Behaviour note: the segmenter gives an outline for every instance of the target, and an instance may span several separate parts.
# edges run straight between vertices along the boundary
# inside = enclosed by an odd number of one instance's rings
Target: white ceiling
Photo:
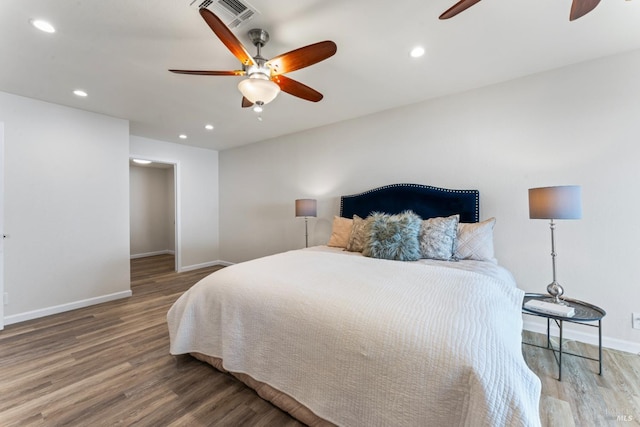
[[[267,58],[322,40],[332,40],[338,45],[337,55],[311,67],[286,75],[322,92],[326,98],[316,104],[281,93],[266,109],[260,122],[252,110],[240,108],[241,96],[235,87],[241,78],[178,75],[166,71],[171,68],[188,69],[235,70],[241,65],[209,29],[189,0],[0,0],[0,90],[11,93],[130,120],[130,132],[135,135],[220,150],[349,119],[578,62],[640,48],[640,0],[604,0],[593,12],[571,23],[568,18],[571,0],[484,0],[451,20],[441,21],[437,17],[457,0],[397,0],[384,2],[375,0],[248,0],[261,13],[234,31],[250,53],[256,53],[245,32],[254,27],[265,28],[272,38],[262,52]],[[45,18],[57,28],[56,34],[41,33],[28,23],[31,18]],[[424,45],[427,54],[419,60],[410,58],[407,51],[416,44]],[[89,92],[88,98],[78,98],[71,93],[77,87]],[[205,123],[216,125],[213,131],[204,130]],[[185,141],[178,138],[180,132],[189,136]]]

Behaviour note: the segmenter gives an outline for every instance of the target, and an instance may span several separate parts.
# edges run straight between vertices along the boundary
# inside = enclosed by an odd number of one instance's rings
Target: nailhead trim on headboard
[[[391,190],[395,188],[404,190],[409,189],[416,189],[416,197],[423,195],[426,197],[437,197],[439,193],[444,195],[459,194],[461,195],[459,202],[466,206],[464,212],[455,212],[447,211],[447,206],[429,206],[429,210],[436,212],[435,216],[445,216],[457,213],[460,213],[465,222],[479,222],[479,190],[468,190],[448,189],[419,184],[401,183],[397,184],[393,184],[371,189],[361,193],[350,195],[342,196],[340,202],[340,215],[344,217],[344,202],[346,198],[351,201],[361,199],[371,202],[369,195],[387,190]],[[457,199],[446,196],[445,199],[449,202]],[[473,197],[473,202],[469,204],[469,196]],[[396,206],[398,209],[403,210],[402,206]],[[397,212],[388,212],[392,214]],[[391,196],[394,196],[392,191]],[[443,209],[440,214],[440,209]],[[420,212],[415,212],[420,215]]]

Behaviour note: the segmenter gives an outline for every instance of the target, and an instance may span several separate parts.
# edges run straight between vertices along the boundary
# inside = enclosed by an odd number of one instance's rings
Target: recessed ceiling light
[[[183,134],[180,134],[179,137],[181,139],[187,139],[187,135]]]
[[[54,33],[56,31],[54,27],[48,22],[43,20],[37,19],[31,19],[30,22],[34,27],[44,32],[50,33]]]
[[[214,128],[214,126],[210,124],[206,124],[208,125],[205,125],[205,129],[208,130],[213,130]]]
[[[418,58],[424,55],[425,54],[425,50],[424,48],[420,46],[415,46],[410,52],[410,56],[414,58]]]
[[[74,95],[75,95],[79,97],[86,97],[88,96],[87,92],[84,91],[79,89],[77,89],[73,91]]]
[[[138,164],[144,164],[144,165],[152,163],[150,160],[138,159],[132,159],[133,161],[134,162]]]

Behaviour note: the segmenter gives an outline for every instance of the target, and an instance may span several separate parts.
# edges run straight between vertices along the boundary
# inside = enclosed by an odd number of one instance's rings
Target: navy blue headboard
[[[352,218],[354,214],[364,218],[373,212],[379,212],[391,214],[396,214],[406,210],[411,210],[424,219],[460,214],[460,222],[479,222],[479,190],[462,190],[446,189],[417,184],[394,184],[369,190],[365,192],[341,197],[340,216],[347,218]]]

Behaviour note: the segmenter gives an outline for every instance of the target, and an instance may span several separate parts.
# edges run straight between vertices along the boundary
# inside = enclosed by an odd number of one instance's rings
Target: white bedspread
[[[298,250],[258,259],[228,267],[212,274],[191,288],[169,309],[168,318],[172,354],[198,352],[223,359],[225,370],[246,374],[292,396],[323,418],[342,426],[535,426],[540,424],[538,412],[541,382],[526,366],[521,352],[522,308],[523,292],[516,287],[510,274],[489,275],[417,262],[387,261],[322,250]]]

